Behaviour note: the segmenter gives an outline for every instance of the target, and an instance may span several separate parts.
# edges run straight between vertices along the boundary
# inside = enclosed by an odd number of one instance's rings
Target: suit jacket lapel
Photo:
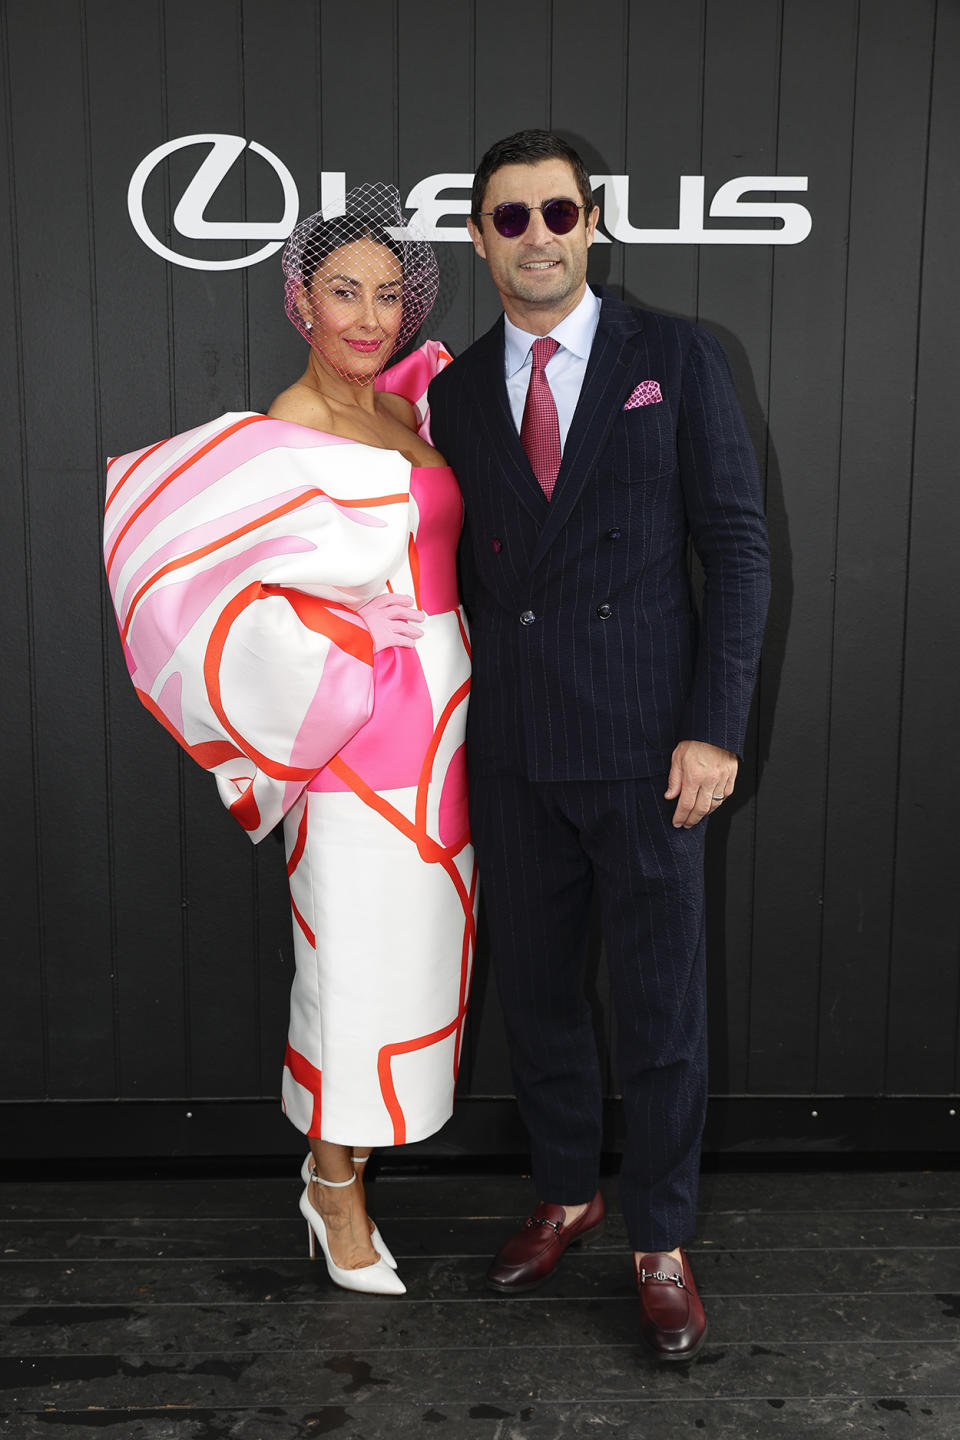
[[[481,428],[485,432],[490,448],[504,479],[538,524],[544,523],[550,505],[533,473],[514,424],[508,401],[504,376],[503,321],[502,316],[479,342],[474,354],[477,367],[477,397]]]
[[[631,391],[634,366],[638,359],[635,337],[643,325],[636,312],[614,298],[603,296],[599,321],[578,402],[564,448],[560,471],[534,555],[534,565],[541,561],[567,521],[592,471],[594,457],[599,451],[610,427]]]

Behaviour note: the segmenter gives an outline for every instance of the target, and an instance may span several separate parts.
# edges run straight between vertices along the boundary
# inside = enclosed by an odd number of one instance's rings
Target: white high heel
[[[406,1287],[395,1272],[380,1257],[374,1264],[348,1269],[341,1268],[332,1261],[325,1224],[322,1217],[310,1200],[309,1183],[300,1197],[299,1207],[308,1227],[309,1251],[311,1260],[315,1259],[315,1238],[319,1243],[324,1255],[329,1276],[341,1288],[360,1292],[398,1295],[406,1292]],[[344,1182],[328,1181],[314,1172],[310,1176],[311,1183],[317,1183],[329,1188],[344,1188],[355,1183],[356,1174]]]
[[[397,1263],[392,1253],[384,1241],[377,1226],[374,1222],[371,1232],[371,1242],[374,1248],[389,1267],[393,1270],[397,1270]],[[308,1154],[304,1159],[301,1169],[301,1178],[304,1184],[308,1186],[315,1173],[312,1154]],[[351,1155],[350,1160],[355,1163],[365,1163],[370,1156],[357,1156]],[[352,1182],[348,1181],[340,1183],[347,1185]]]

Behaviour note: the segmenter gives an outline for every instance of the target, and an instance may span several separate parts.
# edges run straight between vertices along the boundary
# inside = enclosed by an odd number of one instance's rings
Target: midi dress
[[[449,467],[414,467],[402,455],[250,412],[233,413],[109,462],[103,550],[127,665],[141,702],[215,779],[222,799],[254,842],[282,824],[292,909],[295,967],[282,1089],[285,1114],[305,1135],[351,1145],[399,1144],[432,1135],[451,1114],[475,949],[477,878],[468,825],[464,742],[470,678],[469,632],[457,595],[455,556],[463,516],[459,489]],[[389,591],[412,596],[425,617],[416,647],[375,650],[359,607]],[[377,380],[425,410],[426,384],[448,357],[433,341]]]

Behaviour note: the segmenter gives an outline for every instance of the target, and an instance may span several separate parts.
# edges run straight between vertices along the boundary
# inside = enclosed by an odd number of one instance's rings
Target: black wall
[[[0,446],[4,936],[0,1002],[0,1116],[8,1151],[21,1154],[295,1149],[296,1135],[275,1112],[292,954],[281,850],[269,840],[255,853],[202,774],[136,703],[100,575],[99,534],[104,459],[231,409],[262,408],[302,367],[302,345],[281,312],[278,257],[234,270],[187,269],[158,257],[136,235],[127,212],[126,188],[137,163],[167,139],[207,132],[239,134],[274,151],[296,179],[303,214],[317,207],[321,172],[397,180],[403,194],[426,175],[468,171],[493,138],[530,124],[567,133],[596,174],[628,175],[633,226],[676,227],[679,176],[704,175],[707,198],[733,176],[808,176],[808,190],[779,196],[810,210],[813,231],[800,244],[598,244],[591,275],[634,301],[701,319],[728,346],[766,480],[776,588],[748,758],[736,800],[710,823],[713,1119],[708,1142],[718,1148],[952,1147],[958,1118],[948,1097],[958,1089],[957,671],[957,278],[960,4],[951,0],[543,0],[155,0],[7,0],[2,15],[0,278],[12,297],[0,335]],[[446,1143],[494,1151],[522,1145],[506,1097],[510,1087],[497,1006],[481,955],[462,1078],[464,1099]],[[496,295],[468,244],[441,243],[443,291],[430,331],[460,350],[496,316]],[[162,240],[202,259],[239,256],[257,245],[179,238],[171,216],[204,151],[191,146],[153,172],[144,205]],[[212,199],[208,220],[279,216],[279,185],[268,165],[247,154]],[[603,969],[597,972],[598,1026],[607,1044]]]

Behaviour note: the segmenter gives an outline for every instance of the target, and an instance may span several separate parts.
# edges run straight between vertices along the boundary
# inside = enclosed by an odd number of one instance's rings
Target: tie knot
[[[559,342],[551,337],[543,337],[534,341],[532,348],[532,365],[534,370],[542,371],[549,360],[559,347]]]

